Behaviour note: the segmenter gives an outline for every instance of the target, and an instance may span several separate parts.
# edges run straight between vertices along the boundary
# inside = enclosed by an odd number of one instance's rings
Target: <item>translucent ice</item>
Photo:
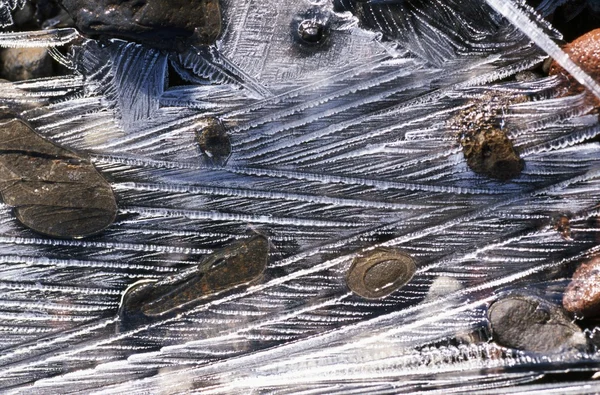
[[[262,389],[274,392],[349,393],[383,393],[429,389],[485,389],[533,382],[540,374],[598,358],[596,354],[547,356],[506,349],[488,342],[485,306],[503,292],[524,288],[553,297],[560,293],[566,274],[585,256],[597,253],[597,198],[600,187],[600,145],[592,141],[600,127],[581,96],[558,97],[555,77],[518,82],[512,76],[541,62],[548,56],[530,41],[533,24],[504,19],[483,1],[426,1],[362,2],[360,15],[348,2],[223,0],[224,32],[216,45],[174,53],[119,40],[92,41],[69,29],[0,34],[0,46],[73,44],[72,51],[54,52],[54,56],[73,68],[72,75],[14,83],[0,82],[0,106],[24,118],[45,138],[88,156],[116,192],[119,209],[116,221],[97,237],[71,240],[42,237],[20,226],[7,205],[0,206],[0,387],[15,393],[36,393],[93,392],[247,393]],[[116,314],[124,291],[133,283],[182,276],[220,248],[259,232],[271,243],[268,264],[259,282],[203,296],[174,316],[125,325]],[[525,163],[522,174],[506,182],[476,174],[468,167],[452,120],[488,97],[509,97],[488,118],[493,127],[502,128]],[[417,271],[407,284],[382,299],[366,299],[349,291],[346,274],[356,257],[380,247],[399,249],[413,258]],[[208,124],[207,118],[220,119],[232,144],[227,163],[205,162],[195,133]],[[569,213],[572,240],[566,240],[554,227],[555,213]],[[548,24],[536,22],[535,34],[547,43],[559,36]],[[531,9],[506,2],[531,21],[537,20]]]

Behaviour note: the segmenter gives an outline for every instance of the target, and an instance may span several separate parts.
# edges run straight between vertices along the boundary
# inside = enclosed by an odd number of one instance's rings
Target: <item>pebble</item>
[[[562,48],[569,56],[571,60],[577,64],[596,81],[600,81],[600,29],[595,29],[581,36]],[[578,94],[586,91],[584,87],[577,82],[574,78],[555,61],[553,60],[550,64],[548,75],[559,75],[565,82],[562,86],[562,90],[561,95],[565,96]],[[600,104],[600,99],[596,98],[591,92],[586,92],[586,102],[597,108]]]
[[[232,150],[231,142],[226,130],[221,121],[215,118],[210,118],[206,121],[206,125],[196,131],[197,139],[200,149],[208,163],[217,166],[224,166],[229,158]]]
[[[570,318],[561,307],[535,295],[509,295],[494,302],[488,309],[488,317],[494,341],[505,347],[526,351],[541,353],[558,353],[568,351],[586,351],[589,347],[585,336],[581,329],[572,322]]]
[[[20,119],[13,118],[0,121],[0,195],[5,203],[12,207],[18,221],[28,228],[45,235],[60,238],[80,238],[92,235],[100,232],[113,223],[117,212],[116,199],[110,185],[100,174],[89,160],[42,137],[28,124]]]
[[[0,60],[1,66],[0,73],[2,77],[10,81],[18,81],[36,78],[49,77],[53,75],[53,63],[51,58],[48,53],[47,49],[43,48],[5,48],[0,53]]]
[[[384,247],[378,247],[356,258],[353,262],[348,272],[346,281],[350,289],[358,295],[368,299],[376,299],[384,297],[395,291],[410,281],[416,271],[416,264],[414,259],[409,255],[404,252],[397,249]]]
[[[269,241],[265,236],[258,234],[250,238],[235,242],[215,252],[209,256],[195,268],[184,273],[166,278],[158,282],[151,280],[143,280],[135,283],[126,290],[122,300],[119,315],[125,318],[139,318],[140,312],[142,317],[149,318],[160,316],[174,312],[187,305],[209,295],[257,280],[263,273],[267,264],[269,249]]]
[[[592,318],[600,315],[600,257],[595,257],[579,266],[573,275],[572,280],[567,287],[563,296],[563,306],[569,312],[585,318]]]
[[[170,50],[183,50],[186,45],[209,45],[215,42],[221,31],[221,11],[218,0],[149,0],[127,1],[101,0],[58,0],[71,16],[80,32],[93,38],[119,38],[132,41],[136,41],[155,48]]]
[[[507,181],[520,175],[524,167],[524,163],[504,129],[499,126],[502,122],[499,118],[510,103],[527,100],[523,97],[513,98],[488,94],[477,100],[472,101],[471,105],[462,110],[449,121],[449,127],[458,133],[464,156],[468,166],[474,172],[487,177]]]

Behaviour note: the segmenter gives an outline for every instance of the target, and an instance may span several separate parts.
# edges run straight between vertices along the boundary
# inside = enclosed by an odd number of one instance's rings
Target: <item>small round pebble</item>
[[[563,296],[563,305],[566,310],[574,314],[587,318],[596,317],[600,315],[600,257],[596,257],[583,264],[576,270],[570,283],[567,287]]]
[[[0,72],[2,77],[10,81],[16,81],[53,76],[52,60],[48,53],[47,49],[43,48],[8,48],[0,51],[0,60],[1,64]]]

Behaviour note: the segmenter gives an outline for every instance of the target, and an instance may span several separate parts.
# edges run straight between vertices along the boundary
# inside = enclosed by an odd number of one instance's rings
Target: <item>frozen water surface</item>
[[[523,288],[559,299],[570,273],[584,258],[597,253],[597,207],[600,188],[600,145],[592,140],[600,129],[581,96],[559,98],[554,76],[519,83],[510,77],[546,59],[545,49],[560,59],[559,34],[521,2],[488,0],[371,1],[365,2],[223,0],[224,30],[215,46],[170,53],[119,40],[95,41],[81,37],[72,29],[0,34],[0,46],[61,46],[76,40],[71,53],[50,52],[73,71],[73,75],[0,84],[0,105],[27,120],[44,138],[87,156],[115,190],[119,208],[116,221],[98,236],[69,240],[42,236],[19,225],[8,205],[0,208],[0,385],[6,393],[251,393],[393,393],[431,390],[448,392],[482,390],[503,393],[520,390],[580,393],[599,391],[594,381],[543,383],[540,373],[558,376],[567,369],[593,373],[597,352],[543,355],[508,349],[489,341],[485,308],[504,291]],[[237,240],[250,238],[256,231],[266,235],[271,243],[266,268],[260,280],[193,300],[175,312],[144,320],[117,313],[124,291],[137,281],[176,278]],[[490,97],[504,97],[496,116],[525,163],[522,174],[505,182],[477,174],[467,166],[453,122],[468,108],[484,106]],[[414,258],[418,269],[407,285],[381,299],[366,299],[352,293],[345,280],[353,259],[377,247],[396,247]],[[199,149],[195,135],[212,117],[221,119],[231,141],[231,156],[217,163]],[[313,17],[327,28],[322,43],[315,45],[297,40],[297,24]],[[571,238],[555,230],[555,217],[563,213],[570,214]],[[10,25],[10,11],[25,2],[2,1],[0,19]],[[597,93],[597,84],[578,69],[571,72]],[[545,13],[563,2],[546,0],[539,7]]]

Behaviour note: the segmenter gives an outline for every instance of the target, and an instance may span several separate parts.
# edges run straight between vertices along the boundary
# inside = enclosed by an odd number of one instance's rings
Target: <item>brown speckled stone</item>
[[[566,289],[563,298],[563,305],[566,310],[572,313],[588,318],[600,315],[600,257],[596,257],[587,262],[582,264],[575,272],[571,282]]]
[[[595,80],[600,82],[600,29],[596,29],[581,36],[563,47],[563,50],[569,55],[570,59],[578,65]],[[565,70],[554,60],[550,63],[549,75],[560,75],[565,81],[562,95],[566,96],[578,94],[584,92],[585,88],[581,85]],[[591,93],[587,92],[586,99],[591,106],[600,107],[600,100]]]

